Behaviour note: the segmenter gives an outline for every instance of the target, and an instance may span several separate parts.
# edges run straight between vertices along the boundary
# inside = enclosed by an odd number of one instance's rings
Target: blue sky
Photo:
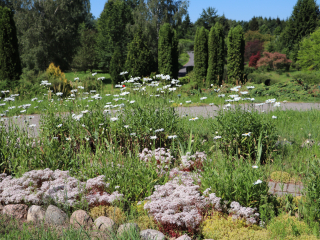
[[[195,22],[201,14],[202,10],[208,7],[214,7],[218,11],[218,15],[225,14],[226,18],[234,20],[243,20],[248,21],[254,16],[260,16],[270,18],[268,17],[274,18],[278,17],[281,19],[285,19],[291,15],[293,8],[297,1],[298,0],[189,0],[189,6],[188,11],[192,22]],[[106,1],[102,0],[91,0],[91,11],[93,15],[97,18],[99,17],[103,9],[104,5]],[[320,5],[320,0],[315,1]]]

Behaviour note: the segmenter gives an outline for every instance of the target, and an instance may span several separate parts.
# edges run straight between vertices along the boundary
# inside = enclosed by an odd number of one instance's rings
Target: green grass
[[[180,54],[179,57],[179,64],[180,68],[186,64],[186,62],[187,64],[189,60],[189,56],[187,52],[184,52]]]
[[[254,154],[248,154],[239,148],[233,154],[228,144],[220,145],[213,138],[218,135],[225,137],[222,132],[236,128],[231,124],[227,124],[222,128],[217,128],[217,118],[210,117],[190,116],[178,117],[170,106],[208,105],[210,103],[221,106],[227,103],[225,99],[217,96],[222,93],[227,95],[238,94],[230,91],[230,86],[224,85],[218,93],[210,89],[197,90],[178,88],[173,93],[166,90],[163,94],[156,89],[162,87],[168,83],[162,81],[158,87],[146,86],[146,91],[134,91],[135,86],[128,84],[126,89],[130,94],[121,96],[120,89],[112,89],[108,83],[102,85],[103,89],[96,89],[103,98],[97,101],[90,97],[95,94],[83,95],[84,90],[78,90],[75,100],[65,98],[58,100],[58,96],[52,96],[53,102],[44,95],[38,97],[41,103],[25,99],[7,103],[0,108],[1,112],[13,106],[17,106],[8,112],[7,116],[21,115],[19,105],[31,103],[31,107],[23,114],[42,113],[41,130],[38,138],[42,144],[30,148],[26,143],[31,142],[26,132],[10,124],[7,132],[4,127],[0,128],[0,171],[19,177],[27,171],[48,168],[52,169],[69,170],[71,175],[83,181],[101,175],[105,176],[112,190],[119,185],[119,192],[124,194],[126,200],[119,206],[135,221],[140,218],[136,213],[136,203],[151,195],[156,185],[163,185],[169,180],[167,174],[159,175],[157,163],[140,161],[138,153],[144,148],[154,149],[160,147],[169,148],[175,159],[167,168],[180,167],[182,146],[190,142],[192,152],[201,151],[206,152],[208,161],[205,174],[199,169],[194,170],[207,177],[206,187],[215,187],[217,192],[226,197],[241,201],[247,205],[259,207],[265,203],[253,188],[252,181],[257,178],[268,181],[272,172],[281,171],[289,173],[291,178],[298,182],[306,180],[314,169],[312,162],[320,157],[320,148],[317,144],[320,140],[320,113],[317,109],[302,112],[290,110],[285,111],[275,110],[271,112],[261,113],[264,120],[275,125],[279,141],[288,141],[292,144],[279,147],[269,146],[272,152],[259,167],[259,172],[254,172],[251,166],[259,163]],[[45,238],[41,229],[34,233],[26,228],[19,231],[17,225],[8,230],[10,225],[0,224],[0,235],[10,238],[23,238],[23,234],[29,234],[25,239],[40,232],[39,239]],[[304,95],[300,85],[294,82],[287,82],[273,94],[290,89],[294,95]],[[58,112],[72,112],[77,114],[84,110],[88,110],[79,121],[74,120],[71,115],[64,117]],[[69,229],[61,239],[79,239],[79,233]],[[255,96],[252,89],[246,97],[255,97],[257,102],[271,98],[275,95],[263,95]],[[111,114],[103,114],[103,110],[111,103],[118,112]],[[306,139],[312,139],[317,143],[309,148],[301,148]],[[257,90],[272,91],[272,86],[268,89],[262,84],[254,84]],[[258,151],[259,136],[255,136],[253,151]],[[285,100],[290,96],[283,93],[276,100]],[[177,135],[179,139],[169,140],[169,135]],[[246,140],[241,138],[242,147],[246,147]],[[86,78],[88,74],[80,73],[79,78]],[[68,79],[75,77],[74,73],[68,73]],[[15,146],[18,137],[21,143],[19,147]],[[234,118],[226,118],[225,122],[234,120]],[[193,117],[200,117],[194,121],[189,121]],[[157,140],[152,140],[150,136],[157,136]],[[268,132],[262,136],[268,139]],[[264,195],[266,189],[259,189]],[[232,140],[239,136],[227,137]],[[245,133],[240,129],[238,135]],[[247,194],[250,187],[254,190]],[[250,193],[255,198],[252,202]],[[110,117],[118,117],[114,121]],[[241,112],[236,116],[241,118]],[[196,237],[201,238],[200,232]],[[55,136],[59,140],[52,140]],[[207,99],[200,100],[201,96]],[[278,117],[273,120],[273,115]],[[163,128],[163,131],[155,131]],[[103,74],[96,76],[107,76]],[[129,102],[135,100],[134,104]]]

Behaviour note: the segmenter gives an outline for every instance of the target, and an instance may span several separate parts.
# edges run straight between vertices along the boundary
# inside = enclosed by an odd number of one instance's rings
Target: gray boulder
[[[27,215],[27,221],[38,222],[42,221],[45,217],[45,212],[42,208],[41,206],[33,205],[29,208]]]
[[[71,215],[70,220],[70,224],[71,224],[75,227],[81,227],[86,228],[86,229],[91,227],[93,223],[93,222],[92,218],[88,215],[86,211],[82,210],[77,210]]]
[[[46,211],[45,216],[45,222],[49,224],[58,225],[63,225],[67,220],[67,214],[63,211],[57,207],[50,204]]]
[[[25,219],[27,218],[28,206],[24,204],[10,204],[3,207],[2,213],[13,217],[17,219]]]
[[[140,232],[140,236],[142,240],[165,240],[165,235],[159,231],[151,229],[147,229],[145,230],[144,230]]]
[[[106,230],[109,231],[114,230],[115,224],[113,220],[109,218],[104,216],[102,216],[98,217],[94,222],[94,226],[93,224],[94,229],[99,230],[104,230],[102,231]]]

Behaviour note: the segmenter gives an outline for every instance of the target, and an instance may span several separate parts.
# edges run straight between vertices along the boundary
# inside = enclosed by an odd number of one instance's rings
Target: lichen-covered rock
[[[11,204],[4,206],[2,213],[3,211],[3,215],[4,214],[11,216],[17,219],[25,219],[27,218],[28,206],[24,204]]]
[[[70,220],[70,224],[71,224],[75,227],[81,227],[86,228],[86,229],[91,227],[93,223],[93,221],[91,217],[90,217],[86,211],[82,210],[76,210],[71,216]]]
[[[120,225],[117,232],[118,232],[119,235],[121,235],[125,232],[130,231],[132,229],[136,230],[137,232],[140,231],[140,230],[137,224],[135,223],[126,223],[121,225]]]
[[[57,207],[50,204],[46,211],[45,216],[45,222],[49,224],[60,225],[66,223],[67,219],[67,214],[63,211]]]
[[[163,240],[165,239],[165,235],[159,231],[151,229],[146,229],[148,230],[144,230],[140,232],[140,236],[142,240]]]
[[[45,217],[45,212],[42,208],[41,206],[33,205],[29,208],[27,215],[27,221],[38,222],[42,221]]]
[[[109,218],[104,216],[101,216],[97,218],[94,222],[94,229],[99,230],[105,230],[110,231],[114,229],[115,225],[114,221],[113,220]]]

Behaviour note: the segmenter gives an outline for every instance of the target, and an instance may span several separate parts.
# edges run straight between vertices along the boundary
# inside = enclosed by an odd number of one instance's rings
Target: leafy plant
[[[213,131],[218,131],[222,138],[220,142],[220,149],[228,155],[231,156],[236,156],[239,158],[252,159],[256,161],[258,156],[261,163],[265,163],[269,157],[270,158],[273,151],[278,137],[276,128],[273,122],[272,122],[264,116],[253,110],[247,110],[236,107],[235,109],[231,109],[227,111],[219,111],[213,126]]]

